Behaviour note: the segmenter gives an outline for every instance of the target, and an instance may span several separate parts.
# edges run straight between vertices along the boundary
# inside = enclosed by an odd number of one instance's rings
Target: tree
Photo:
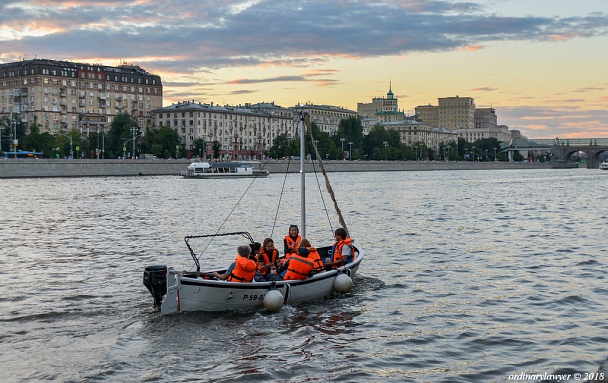
[[[182,147],[180,137],[176,131],[166,126],[162,125],[158,129],[148,128],[146,129],[146,133],[143,138],[141,148],[142,152],[152,154],[160,158],[170,158],[176,156],[184,155],[184,148]]]
[[[349,117],[351,118],[341,120],[336,134],[332,136],[333,143],[342,150],[343,144],[348,146],[344,147],[344,151],[351,149],[351,153],[354,150],[362,150],[364,138],[363,133],[363,127],[360,120],[355,117]],[[348,145],[349,141],[353,145]],[[342,159],[343,155],[339,158]],[[344,138],[344,141],[340,140]]]
[[[136,119],[130,116],[128,113],[124,112],[117,115],[113,120],[107,136],[105,139],[105,150],[107,158],[116,158],[123,155],[123,147],[125,146],[125,142],[133,140],[133,133],[132,128],[139,130]],[[137,130],[135,140],[137,140],[137,134],[139,133]],[[127,152],[130,152],[127,147]]]

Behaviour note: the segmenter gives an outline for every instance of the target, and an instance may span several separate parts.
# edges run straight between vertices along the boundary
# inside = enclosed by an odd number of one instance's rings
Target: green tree
[[[108,133],[105,139],[105,158],[116,158],[123,155],[123,147],[126,147],[127,156],[131,151],[133,136],[133,129],[136,129],[135,133],[136,147],[139,133],[140,134],[137,124],[137,120],[125,112],[117,115],[112,122]]]
[[[160,158],[169,158],[177,156],[180,157],[185,155],[185,151],[181,143],[180,137],[176,131],[166,126],[162,125],[159,129],[147,128],[146,133],[142,140],[141,152],[152,154]],[[179,149],[175,150],[177,146]]]
[[[355,117],[349,117],[351,118],[341,120],[337,132],[332,137],[334,144],[342,150],[343,147],[345,152],[350,150],[354,153],[357,150],[362,150],[364,138],[363,131],[363,127],[360,120]],[[348,145],[349,141],[352,145]]]

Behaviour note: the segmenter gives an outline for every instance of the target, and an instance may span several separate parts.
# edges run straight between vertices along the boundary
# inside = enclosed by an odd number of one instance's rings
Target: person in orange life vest
[[[278,251],[274,246],[274,241],[270,238],[266,238],[263,243],[258,256],[258,272],[262,274],[267,281],[275,279],[276,275],[276,270],[278,266],[278,261],[279,255]]]
[[[284,250],[285,258],[288,259],[292,254],[296,254],[301,237],[299,234],[299,229],[297,225],[291,225],[289,228],[289,234],[285,236],[284,241]]]
[[[332,246],[332,255],[329,262],[325,262],[326,269],[335,269],[353,261],[354,257],[354,249],[352,245],[352,239],[348,237],[346,230],[343,228],[336,229],[334,234],[336,242]]]
[[[257,267],[257,263],[254,259],[250,259],[251,251],[250,246],[242,245],[237,248],[237,256],[234,263],[230,265],[230,266],[225,274],[212,273],[215,277],[221,280],[226,280],[236,282],[251,282],[254,278]]]
[[[287,269],[283,277],[284,280],[302,280],[306,279],[313,269],[314,265],[313,261],[308,258],[310,251],[303,247],[299,247],[296,254],[292,254],[287,263]]]
[[[313,270],[316,272],[325,271],[325,266],[316,248],[313,248],[308,240],[305,238],[301,240],[301,241],[299,246],[308,249],[310,253],[308,257],[313,263]]]
[[[250,259],[252,259],[257,262],[256,263],[256,270],[254,280],[257,281],[263,281],[265,280],[264,275],[260,272],[259,261],[260,253],[262,246],[259,242],[254,242],[249,244],[251,251]]]

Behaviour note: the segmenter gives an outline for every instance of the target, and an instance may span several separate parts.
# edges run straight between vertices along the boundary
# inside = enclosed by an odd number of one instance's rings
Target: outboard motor
[[[143,277],[143,283],[148,289],[152,295],[154,299],[154,307],[160,307],[163,297],[166,293],[167,288],[166,283],[167,269],[167,265],[154,265],[150,266],[146,266]]]

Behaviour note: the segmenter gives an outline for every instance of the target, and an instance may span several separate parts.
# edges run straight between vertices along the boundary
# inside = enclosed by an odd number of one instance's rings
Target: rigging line
[[[227,221],[230,217],[231,215],[240,203],[257,178],[259,174],[256,174],[256,175],[252,180],[232,209],[222,223],[217,230],[215,234],[217,235]],[[198,260],[202,256],[213,240],[214,240],[215,236],[210,238],[211,239],[203,249],[197,258]]]
[[[347,234],[349,233],[345,222],[342,215],[341,211],[338,206],[333,190],[331,186],[326,172],[324,168],[323,163],[315,147],[317,158],[319,162],[319,166],[323,174],[325,179],[326,187],[329,193],[334,205],[334,207],[338,215],[339,221],[343,228],[346,230]],[[310,120],[310,115],[307,113],[304,118],[305,124],[312,140],[314,141]]]
[[[315,166],[315,162],[311,161],[317,184],[324,209],[325,212],[329,223],[330,230],[333,235],[333,226],[328,211],[320,184],[317,170]],[[318,154],[319,156],[318,150],[316,144],[314,140],[311,140],[311,144],[317,156],[317,162],[318,160]]]
[[[288,173],[289,168],[291,160],[291,156],[289,156],[287,166],[287,168],[285,172],[285,175],[281,191],[279,199],[279,203],[278,203],[272,228],[270,238],[273,238],[274,228],[275,230],[278,215],[280,208],[281,203],[283,194],[284,194],[284,190]]]

